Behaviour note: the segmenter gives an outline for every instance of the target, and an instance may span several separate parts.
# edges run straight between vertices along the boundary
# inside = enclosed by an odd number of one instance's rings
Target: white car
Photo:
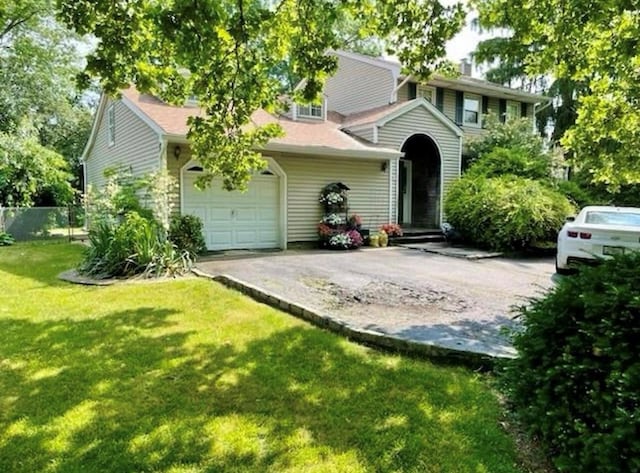
[[[570,274],[579,263],[593,263],[602,258],[607,258],[630,251],[640,250],[640,208],[603,206],[586,206],[575,218],[569,217],[557,237],[556,272],[560,274]]]

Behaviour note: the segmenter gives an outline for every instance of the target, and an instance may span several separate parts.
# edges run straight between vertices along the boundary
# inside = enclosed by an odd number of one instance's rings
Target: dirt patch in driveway
[[[419,309],[428,310],[433,313],[443,312],[458,313],[465,310],[468,306],[466,301],[450,293],[427,286],[418,287],[410,287],[387,281],[373,281],[359,288],[349,288],[338,285],[328,280],[313,282],[308,286],[317,290],[323,290],[326,301],[331,308],[338,309],[361,309],[367,306],[385,307],[389,309],[401,307],[405,310],[412,310]]]

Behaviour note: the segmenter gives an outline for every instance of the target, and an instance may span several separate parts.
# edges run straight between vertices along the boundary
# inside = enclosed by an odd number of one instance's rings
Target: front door
[[[398,214],[401,224],[407,225],[412,223],[412,162],[409,160],[399,160],[399,166],[398,207]]]

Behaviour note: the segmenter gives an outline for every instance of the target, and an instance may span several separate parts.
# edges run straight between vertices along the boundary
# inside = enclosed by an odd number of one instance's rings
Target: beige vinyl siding
[[[441,153],[443,182],[442,187],[442,195],[445,195],[451,182],[459,177],[460,163],[460,138],[450,129],[423,107],[417,107],[380,127],[378,133],[379,145],[400,150],[407,138],[417,133],[425,133],[434,139]],[[394,187],[397,180],[397,167],[392,165],[392,180]],[[395,209],[393,218],[397,218]],[[396,191],[392,189],[394,197]]]
[[[324,91],[327,97],[328,110],[336,111],[344,115],[350,114],[389,104],[395,86],[395,82],[392,72],[388,69],[338,55],[338,68],[336,74],[327,80]]]
[[[159,169],[160,140],[158,134],[120,101],[114,101],[108,100],[103,110],[102,116],[97,118],[98,120],[95,141],[86,159],[87,183],[96,188],[102,187],[105,182],[104,173],[106,169],[121,167],[132,172],[134,176],[141,176]],[[112,103],[115,107],[115,142],[113,146],[108,145],[108,110]]]
[[[363,228],[376,229],[383,224],[389,222],[389,170],[383,172],[381,168],[382,162],[373,160],[315,157],[287,156],[274,157],[286,174],[287,182],[287,221],[288,241],[312,241],[317,239],[317,225],[322,215],[322,210],[318,200],[322,187],[333,182],[341,182],[349,187],[349,214],[357,213],[363,220]]]
[[[372,143],[374,143],[374,134],[373,129],[374,125],[371,125],[370,127],[352,130],[349,130],[352,134],[360,138],[368,141]]]
[[[407,82],[398,89],[397,94],[397,101],[400,102],[404,102],[409,100],[409,83]],[[403,79],[398,81],[398,86],[402,81]]]

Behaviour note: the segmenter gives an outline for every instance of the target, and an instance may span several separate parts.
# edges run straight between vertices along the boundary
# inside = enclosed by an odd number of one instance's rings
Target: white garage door
[[[280,247],[279,194],[279,177],[268,171],[253,177],[246,192],[222,190],[221,181],[216,178],[206,190],[198,190],[194,184],[200,173],[184,170],[183,213],[195,215],[203,220],[206,245],[209,250],[275,248]]]

